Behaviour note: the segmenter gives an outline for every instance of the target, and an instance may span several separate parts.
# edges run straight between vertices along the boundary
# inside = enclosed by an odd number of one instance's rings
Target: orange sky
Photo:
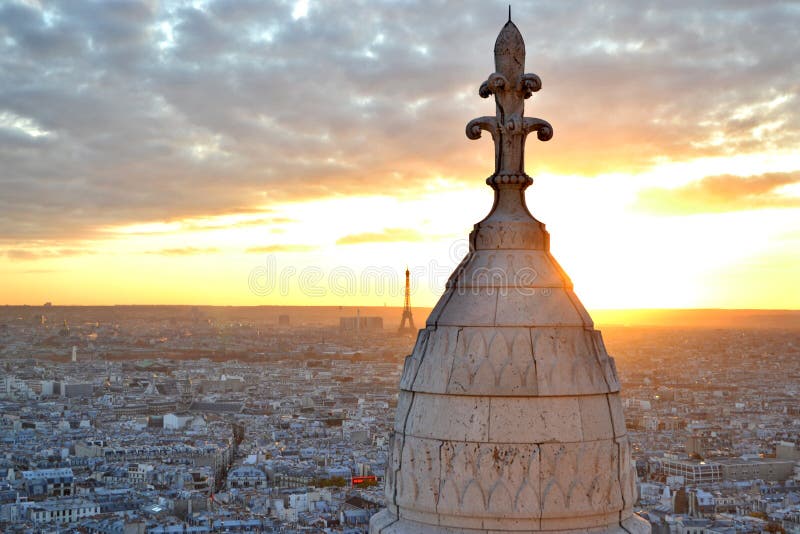
[[[466,235],[491,207],[491,190],[482,183],[493,167],[491,140],[468,141],[462,132],[468,119],[493,112],[493,102],[479,99],[476,88],[492,71],[492,43],[504,20],[504,7],[487,3],[411,7],[290,2],[228,10],[211,0],[80,12],[31,1],[8,5],[0,15],[0,79],[12,89],[0,92],[0,304],[100,304],[141,303],[213,304],[402,305],[402,270],[412,268],[414,305],[433,306],[451,270],[466,252]],[[526,163],[535,183],[528,191],[529,207],[551,232],[553,253],[573,279],[579,296],[589,308],[800,308],[800,109],[797,99],[800,11],[782,5],[662,6],[642,12],[633,1],[602,8],[584,3],[579,18],[569,6],[544,3],[515,7],[515,20],[528,44],[527,70],[541,75],[545,87],[526,103],[526,114],[550,120],[556,132],[550,143],[529,142]]]

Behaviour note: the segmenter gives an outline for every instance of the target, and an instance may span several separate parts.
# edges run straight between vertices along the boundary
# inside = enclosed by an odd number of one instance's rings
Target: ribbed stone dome
[[[572,282],[549,252],[549,234],[525,207],[524,190],[533,182],[522,169],[525,135],[535,130],[542,141],[553,136],[548,122],[523,117],[522,101],[542,86],[537,76],[524,73],[524,44],[517,28],[509,21],[499,35],[495,49],[497,71],[481,87],[480,96],[495,95],[498,116],[477,118],[467,126],[467,136],[477,139],[482,129],[490,132],[495,142],[496,170],[487,181],[496,194],[491,213],[470,233],[470,251],[452,275],[404,367],[386,477],[387,508],[371,519],[371,534],[409,533],[590,532],[649,533],[649,523],[631,513],[635,497],[635,480],[613,358],[608,356],[599,331],[573,291]]]

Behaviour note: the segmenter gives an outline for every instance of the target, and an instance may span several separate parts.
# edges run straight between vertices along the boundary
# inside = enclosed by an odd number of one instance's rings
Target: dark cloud
[[[187,256],[196,255],[213,254],[219,252],[219,248],[210,247],[206,248],[188,247],[181,248],[169,248],[146,252],[150,254],[168,256]]]
[[[410,242],[422,240],[426,237],[418,231],[413,229],[395,228],[388,228],[378,232],[371,232],[349,235],[344,236],[336,241],[336,245],[346,245],[367,243],[396,242]]]
[[[316,247],[311,245],[297,244],[278,244],[274,245],[247,248],[246,253],[267,253],[290,252],[307,252],[315,249]]]
[[[800,183],[800,172],[792,173],[769,173],[761,175],[745,177],[730,175],[710,176],[677,188],[650,188],[640,191],[636,204],[637,209],[653,213],[675,214],[711,213],[770,208],[800,207],[800,198],[780,194],[776,190],[783,186]]]
[[[293,20],[293,2],[209,0],[201,10],[183,2],[117,2],[49,0],[41,10],[22,3],[4,2],[0,13],[0,239],[83,239],[110,225],[249,211],[277,201],[363,193],[388,193],[419,188],[431,177],[445,175],[475,182],[492,171],[490,141],[468,142],[462,126],[472,117],[492,112],[492,103],[477,97],[477,87],[492,70],[493,41],[506,16],[501,2],[312,2],[307,16]],[[546,145],[529,143],[528,171],[593,172],[642,169],[658,160],[756,152],[796,147],[800,141],[800,107],[795,96],[800,88],[800,6],[775,2],[668,2],[644,5],[631,0],[614,2],[527,2],[514,7],[514,17],[528,44],[528,70],[541,75],[545,88],[530,101],[528,113],[552,121],[557,135]]]

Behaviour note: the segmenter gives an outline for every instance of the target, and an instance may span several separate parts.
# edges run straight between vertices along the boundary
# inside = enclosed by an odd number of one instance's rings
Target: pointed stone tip
[[[525,45],[521,33],[515,24],[509,19],[505,24],[499,33],[496,40],[494,50],[496,69],[508,77],[508,75],[505,71],[505,66],[516,65],[520,67],[524,65],[525,51]]]
[[[498,35],[495,44],[495,54],[502,50],[522,48],[524,52],[524,42],[521,33],[513,21],[509,20],[504,25]]]
[[[519,31],[517,27],[510,17],[501,29],[501,34],[505,31],[512,31],[516,30],[517,34]]]

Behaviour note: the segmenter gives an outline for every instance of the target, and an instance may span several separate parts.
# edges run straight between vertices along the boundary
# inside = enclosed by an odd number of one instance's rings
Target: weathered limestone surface
[[[487,181],[496,194],[491,212],[470,234],[470,251],[452,275],[404,367],[386,477],[387,508],[371,519],[371,534],[545,532],[650,533],[649,524],[631,512],[635,497],[635,471],[632,465],[615,366],[589,316],[572,289],[572,282],[549,252],[549,236],[543,224],[533,218],[525,206],[524,191],[532,182],[523,169],[525,137],[534,130],[544,142],[552,137],[552,128],[546,121],[523,117],[523,101],[542,87],[538,76],[524,73],[524,43],[516,27],[509,21],[502,30],[495,46],[496,72],[479,88],[481,97],[496,96],[497,117],[482,117],[467,124],[467,135],[474,139],[489,130],[495,144],[495,172]]]

